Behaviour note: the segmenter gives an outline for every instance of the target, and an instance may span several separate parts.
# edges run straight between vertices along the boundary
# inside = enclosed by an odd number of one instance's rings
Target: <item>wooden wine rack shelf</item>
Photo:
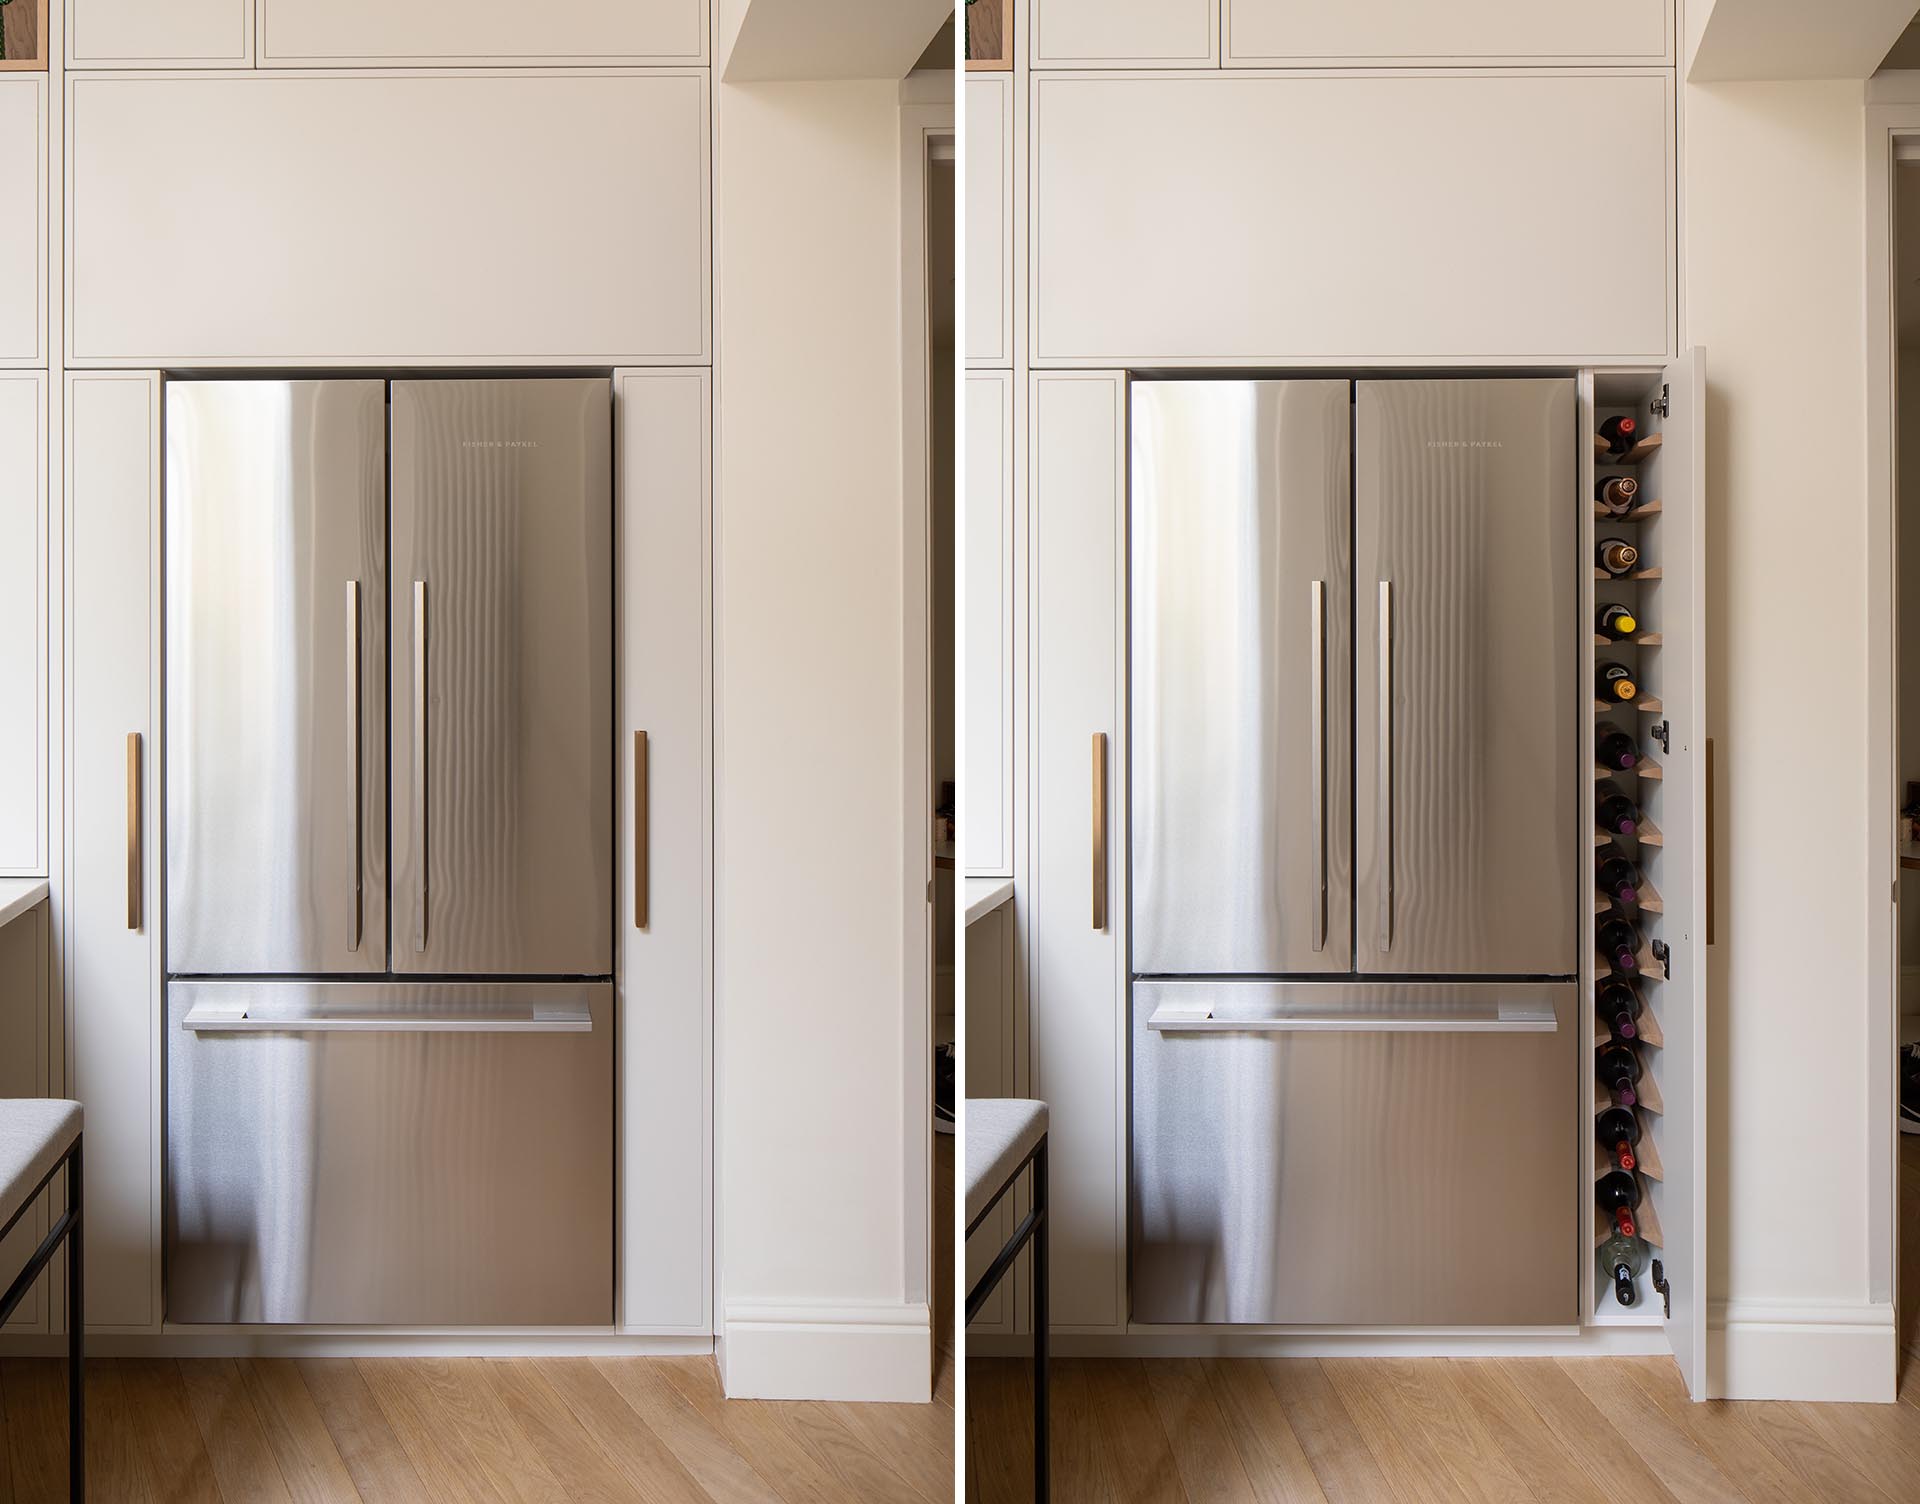
[[[1593,773],[1596,782],[1609,778],[1634,777],[1657,781],[1663,777],[1663,772],[1658,764],[1649,759],[1643,758],[1632,767],[1627,769],[1595,767]]]
[[[1596,632],[1594,636],[1594,645],[1600,648],[1617,650],[1622,648],[1641,647],[1658,647],[1663,645],[1664,639],[1661,633],[1645,633],[1629,639],[1616,641]],[[1598,702],[1603,707],[1605,702]]]
[[[1657,582],[1663,578],[1663,570],[1661,566],[1653,566],[1645,569],[1633,571],[1623,576],[1614,576],[1596,565],[1593,570],[1593,576],[1596,581],[1617,583],[1628,582]]]
[[[1602,466],[1624,466],[1637,465],[1659,450],[1663,441],[1660,432],[1654,432],[1639,440],[1623,455],[1610,455],[1608,442],[1597,434],[1594,438],[1596,464]]]
[[[1593,702],[1595,713],[1617,713],[1629,708],[1641,712],[1658,714],[1663,710],[1662,701],[1655,697],[1644,697],[1633,702],[1617,701],[1611,703],[1597,699]]]
[[[1644,846],[1659,847],[1664,845],[1664,837],[1657,827],[1643,815],[1637,823],[1636,830],[1632,836],[1619,837],[1599,827],[1595,828],[1595,848],[1615,843],[1619,840],[1633,840]]]
[[[1638,889],[1638,899],[1635,907],[1642,912],[1656,914],[1664,913],[1664,903],[1652,885],[1643,879]],[[1593,911],[1596,916],[1605,914],[1613,908],[1612,901],[1596,893]]]
[[[1629,512],[1622,514],[1612,512],[1598,502],[1594,503],[1594,515],[1596,519],[1610,523],[1629,523],[1647,519],[1660,515],[1662,511],[1662,502],[1657,498],[1636,505]]]

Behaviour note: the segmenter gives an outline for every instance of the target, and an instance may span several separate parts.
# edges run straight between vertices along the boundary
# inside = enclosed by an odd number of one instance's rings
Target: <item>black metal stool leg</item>
[[[1048,1375],[1049,1307],[1048,1297],[1049,1277],[1048,1255],[1049,1235],[1047,1142],[1043,1136],[1033,1159],[1033,1200],[1037,1217],[1033,1235],[1033,1271],[1034,1436],[1035,1504],[1045,1504],[1049,1497],[1049,1384]]]
[[[67,1165],[67,1199],[71,1221],[66,1238],[68,1258],[67,1288],[70,1472],[70,1497],[74,1504],[85,1504],[84,1452],[84,1328],[83,1297],[84,1284],[82,1203],[83,1195],[83,1154],[81,1140],[77,1138]]]

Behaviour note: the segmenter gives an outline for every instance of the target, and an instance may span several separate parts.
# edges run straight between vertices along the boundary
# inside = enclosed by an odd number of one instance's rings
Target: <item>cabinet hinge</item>
[[[1664,382],[1661,387],[1659,396],[1650,403],[1650,411],[1653,415],[1665,419],[1669,414],[1669,386]]]
[[[1668,720],[1662,719],[1651,727],[1649,733],[1650,737],[1659,743],[1664,754],[1670,755],[1670,728]]]
[[[1670,944],[1663,939],[1655,938],[1650,943],[1650,952],[1662,968],[1662,980],[1673,980],[1673,970]]]
[[[1651,1263],[1651,1276],[1654,1289],[1661,1296],[1663,1304],[1663,1319],[1671,1320],[1671,1283],[1665,1278],[1662,1260],[1654,1259]]]

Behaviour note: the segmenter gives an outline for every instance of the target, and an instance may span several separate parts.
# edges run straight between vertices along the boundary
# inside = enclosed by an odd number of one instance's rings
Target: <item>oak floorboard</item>
[[[1274,1359],[1261,1362],[1263,1373],[1280,1402],[1321,1487],[1331,1504],[1371,1504],[1400,1497],[1382,1472],[1357,1425],[1316,1359]]]
[[[675,1387],[656,1359],[595,1359],[595,1366],[626,1402],[641,1416],[702,1490],[718,1504],[780,1504],[780,1494],[706,1417]]]
[[[1904,1502],[1916,1498],[1916,1480],[1920,1480],[1920,1410],[1900,1402],[1893,1405],[1794,1402],[1789,1408],[1881,1489]]]
[[[567,1404],[531,1360],[485,1360],[479,1370],[497,1400],[544,1463],[567,1499],[578,1504],[632,1504],[643,1497],[596,1443]]]
[[[1491,1440],[1536,1499],[1562,1504],[1615,1504],[1615,1500],[1535,1411],[1527,1398],[1494,1359],[1450,1359],[1437,1375],[1480,1420]]]
[[[1093,1407],[1115,1495],[1120,1504],[1186,1504],[1189,1498],[1173,1451],[1156,1409],[1141,1360],[1127,1359],[1099,1364],[1092,1369]]]
[[[154,1499],[139,1452],[123,1371],[117,1360],[96,1359],[85,1362],[85,1461],[89,1493],[118,1504],[146,1504]]]
[[[467,1504],[471,1501],[485,1501],[489,1504],[513,1504],[512,1500],[463,1459],[439,1422],[425,1379],[406,1358],[354,1359],[355,1367],[407,1457],[420,1482],[423,1497],[447,1504]]]
[[[1464,1401],[1458,1388],[1449,1381],[1446,1363],[1399,1358],[1378,1360],[1373,1371],[1385,1380],[1387,1402],[1400,1435],[1423,1453],[1438,1457],[1459,1493],[1483,1504],[1536,1504],[1536,1496],[1505,1456],[1478,1413]]]
[[[1664,1421],[1657,1404],[1631,1376],[1626,1360],[1615,1358],[1574,1358],[1556,1360],[1627,1446],[1634,1450],[1666,1489],[1686,1504],[1751,1504],[1746,1495],[1699,1447]]]
[[[1195,1358],[1158,1360],[1145,1365],[1146,1383],[1188,1498],[1208,1504],[1255,1504],[1255,1495],[1244,1465],[1230,1439],[1227,1424],[1201,1364]]]
[[[926,1504],[953,1504],[955,1414],[950,1406],[882,1403],[833,1403],[827,1411],[875,1456],[888,1459]]]
[[[1108,1476],[1104,1450],[1100,1444],[1088,1359],[1049,1359],[1050,1485],[1056,1504],[1115,1504],[1118,1496]],[[1025,1414],[1031,1415],[1031,1379],[1017,1393]],[[1016,1366],[1024,1374],[1030,1373],[1029,1365],[1022,1361]]]
[[[1226,1429],[1259,1504],[1325,1504],[1326,1497],[1281,1403],[1258,1364],[1249,1360],[1232,1361],[1213,1359],[1203,1363],[1207,1381],[1219,1408]]]
[[[1418,1436],[1410,1443],[1396,1423],[1394,1387],[1382,1363],[1368,1358],[1322,1359],[1320,1365],[1384,1475],[1389,1479],[1397,1494],[1415,1504],[1472,1504],[1467,1495],[1457,1487],[1444,1461],[1423,1446]]]
[[[350,1473],[310,1393],[292,1361],[285,1359],[246,1359],[238,1367],[247,1394],[264,1427],[283,1480],[294,1504],[359,1504],[360,1497]]]
[[[1506,1358],[1491,1361],[1511,1392],[1527,1405],[1560,1446],[1584,1472],[1589,1473],[1609,1499],[1678,1503],[1640,1454],[1623,1445],[1614,1432],[1612,1419],[1595,1405],[1556,1360],[1550,1358]]]
[[[534,1359],[536,1368],[558,1394],[601,1450],[645,1499],[663,1504],[710,1504],[704,1492],[652,1428],[591,1363],[549,1358]]]
[[[5,1389],[4,1382],[0,1382],[0,1504],[14,1504],[15,1497],[11,1456],[13,1448],[9,1438]]]
[[[828,1405],[790,1401],[767,1401],[777,1420],[824,1471],[837,1478],[851,1497],[874,1504],[938,1504],[924,1498],[899,1468],[859,1442]],[[951,1498],[950,1468],[947,1499]]]
[[[1032,1498],[1033,1467],[1030,1390],[1026,1377],[1029,1365],[1021,1359],[975,1359],[968,1362],[967,1437],[969,1487],[982,1504],[1014,1504]],[[1090,1430],[1097,1426],[1097,1403],[1090,1402],[1084,1414]]]
[[[15,1504],[50,1504],[67,1498],[67,1437],[66,1372],[64,1362],[38,1360],[0,1359],[0,1391],[4,1391],[10,1436],[10,1474]]]
[[[153,1495],[169,1504],[222,1504],[223,1496],[203,1437],[191,1409],[183,1377],[176,1363],[169,1359],[120,1360],[120,1374],[132,1427],[134,1446],[150,1479]]]
[[[297,1360],[296,1368],[360,1497],[367,1504],[408,1504],[431,1496],[352,1358]]]

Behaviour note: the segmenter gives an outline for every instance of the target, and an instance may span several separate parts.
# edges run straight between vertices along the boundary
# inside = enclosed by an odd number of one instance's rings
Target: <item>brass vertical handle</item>
[[[633,861],[634,927],[644,930],[649,927],[650,879],[649,856],[649,741],[647,731],[637,729],[634,733],[633,762]]]
[[[349,874],[350,934],[349,951],[357,951],[361,945],[363,924],[361,788],[360,676],[361,667],[360,581],[346,581],[346,665],[348,840],[347,862]]]
[[[1107,733],[1094,732],[1091,745],[1091,864],[1091,923],[1094,930],[1105,931],[1108,921],[1108,789]]]
[[[1311,869],[1312,947],[1316,953],[1325,950],[1328,904],[1325,739],[1325,630],[1324,581],[1316,578],[1311,585],[1311,625],[1310,642],[1312,691],[1310,713],[1311,761],[1311,797],[1313,813],[1313,830],[1310,846]]]
[[[126,880],[126,928],[132,932],[141,928],[141,817],[142,795],[141,768],[141,735],[137,732],[128,732],[126,740],[126,767],[127,775],[126,798]]]
[[[1394,850],[1392,655],[1392,600],[1390,580],[1378,584],[1378,731],[1376,797],[1379,880],[1378,948],[1383,953],[1391,951],[1395,906],[1393,858]]]
[[[412,839],[417,867],[413,946],[416,953],[425,951],[428,919],[429,889],[428,840],[428,765],[427,744],[428,728],[427,589],[425,581],[414,581],[413,743],[411,768],[413,829]]]

